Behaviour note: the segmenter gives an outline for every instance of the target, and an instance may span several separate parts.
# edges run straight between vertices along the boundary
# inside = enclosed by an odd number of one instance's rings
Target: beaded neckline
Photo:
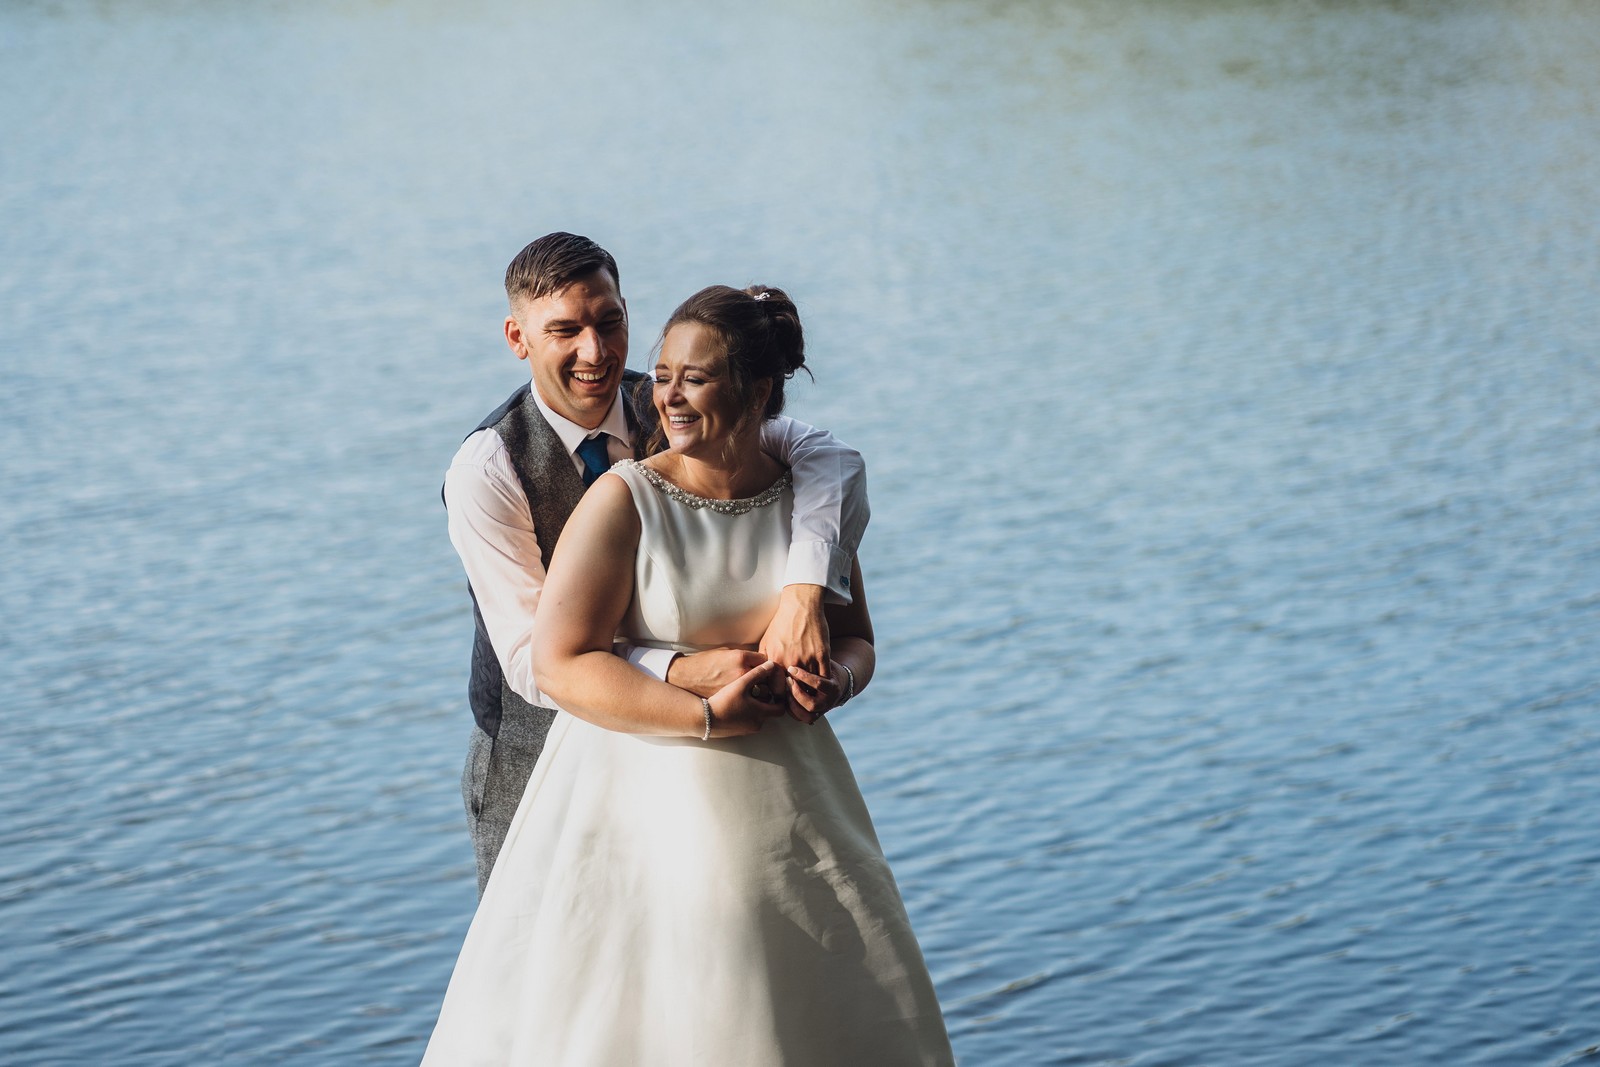
[[[674,501],[695,509],[709,508],[721,514],[740,515],[771,504],[779,499],[792,482],[791,471],[785,470],[777,481],[757,495],[745,498],[726,500],[701,497],[690,493],[669,481],[657,472],[638,461],[629,461],[659,491]]]

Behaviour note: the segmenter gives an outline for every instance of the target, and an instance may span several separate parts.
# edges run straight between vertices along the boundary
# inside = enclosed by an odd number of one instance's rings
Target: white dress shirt
[[[526,497],[501,437],[490,428],[472,433],[459,448],[444,479],[449,538],[462,561],[497,659],[511,689],[533,705],[552,706],[536,687],[531,656],[536,611],[546,574]],[[782,416],[762,424],[761,448],[793,471],[794,514],[786,583],[823,585],[827,600],[849,603],[849,577],[853,560],[869,518],[861,456],[822,431]],[[613,462],[632,457],[632,434],[620,402],[614,402],[597,429],[589,431],[554,412],[533,389],[538,407],[567,449],[579,474],[585,468],[575,449],[593,433],[609,433],[608,452]],[[646,672],[664,681],[674,652],[619,645],[617,651]]]

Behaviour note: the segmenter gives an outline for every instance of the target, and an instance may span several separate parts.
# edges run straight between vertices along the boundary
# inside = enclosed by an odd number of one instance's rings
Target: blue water
[[[436,492],[454,445],[526,373],[498,339],[503,265],[530,238],[557,227],[592,234],[619,256],[638,365],[676,300],[710,282],[782,284],[800,299],[818,383],[796,390],[796,410],[867,452],[875,516],[862,556],[881,646],[878,680],[838,722],[897,872],[965,1065],[1568,1064],[1600,1057],[1600,730],[1600,11],[1585,3],[908,2],[696,5],[394,2],[110,5],[60,0],[0,8],[0,545],[0,1061],[8,1064],[415,1063],[475,899],[457,780],[470,721],[462,699],[471,623]]]

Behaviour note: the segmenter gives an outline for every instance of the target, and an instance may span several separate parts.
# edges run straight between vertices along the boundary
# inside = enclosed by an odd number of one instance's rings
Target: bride
[[[643,462],[625,461],[595,483],[563,530],[541,600],[536,654],[539,687],[567,711],[553,726],[461,951],[423,1064],[565,1067],[886,1067],[954,1063],[934,990],[853,774],[824,714],[865,688],[875,667],[872,631],[858,569],[852,574],[853,603],[829,608],[832,651],[827,676],[765,664],[706,699],[655,680],[611,654],[613,639],[682,651],[738,645],[754,648],[774,611],[784,579],[792,501],[788,471],[758,449],[759,424],[782,411],[784,381],[805,363],[796,307],[780,289],[715,287],[698,292],[673,313],[662,336],[654,386],[659,451]]]

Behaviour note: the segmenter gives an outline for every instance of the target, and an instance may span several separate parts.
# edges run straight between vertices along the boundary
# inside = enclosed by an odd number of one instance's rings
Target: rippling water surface
[[[875,517],[863,555],[882,645],[879,681],[839,722],[910,905],[965,1065],[1565,1064],[1600,1056],[1600,738],[1600,12],[1587,3],[908,2],[698,6],[390,3],[98,4],[58,1],[0,10],[0,456],[0,605],[0,1060],[11,1064],[415,1063],[474,903],[457,780],[469,723],[462,692],[471,624],[436,490],[455,443],[524,373],[498,340],[500,271],[523,242],[554,228],[590,233],[618,254],[635,324],[634,366],[674,302],[708,282],[782,283],[801,300],[817,375],[798,407],[869,454]]]

